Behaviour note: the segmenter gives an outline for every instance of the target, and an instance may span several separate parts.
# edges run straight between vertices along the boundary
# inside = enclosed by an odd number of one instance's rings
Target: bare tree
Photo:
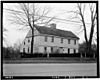
[[[8,30],[4,27],[3,28],[3,42],[6,46],[7,45],[6,41],[7,43],[6,38]],[[3,44],[3,46],[4,46],[4,45]]]
[[[20,51],[20,48],[22,41],[23,40],[19,39],[14,43],[13,47],[15,51],[16,50]]]
[[[85,16],[86,6],[87,3],[83,4],[85,3],[77,3],[77,10],[75,11],[71,11],[69,12],[76,14],[74,15],[76,16],[71,19],[76,19],[77,21],[77,18],[80,24],[81,22],[81,27],[84,29],[82,29],[84,32],[84,36],[86,43],[86,47],[87,45],[86,49],[86,53],[89,53],[91,50],[92,41],[93,41],[94,28],[96,25],[97,9],[96,11],[96,3],[92,3],[90,4],[88,3],[89,8],[90,12],[91,19],[90,17],[91,21],[90,22],[90,27],[89,25],[90,29],[90,33],[88,38],[87,31],[87,24],[85,20]]]
[[[3,28],[3,38],[5,41],[5,38],[7,30],[6,28]]]
[[[45,7],[46,8],[40,8],[39,9],[38,4],[34,3],[19,3],[18,5],[19,9],[5,9],[10,12],[11,15],[10,20],[11,22],[16,24],[23,25],[18,29],[22,29],[21,30],[25,28],[26,28],[26,26],[30,28],[32,32],[31,47],[31,53],[33,53],[33,49],[34,39],[34,27],[38,24],[47,24],[55,18],[53,16],[52,18],[48,17],[50,18],[46,17],[47,15],[50,11],[50,9]]]

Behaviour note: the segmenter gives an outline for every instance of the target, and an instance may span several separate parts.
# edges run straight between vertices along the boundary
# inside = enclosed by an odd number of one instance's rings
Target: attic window
[[[24,44],[25,46],[25,41]]]

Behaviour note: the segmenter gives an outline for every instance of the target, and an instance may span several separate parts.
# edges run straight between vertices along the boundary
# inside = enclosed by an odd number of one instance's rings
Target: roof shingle
[[[68,31],[57,29],[53,29],[48,27],[42,26],[36,26],[36,28],[40,33],[45,34],[53,35],[63,37],[67,38],[65,37],[69,38],[68,37],[79,39],[77,36],[70,31]]]

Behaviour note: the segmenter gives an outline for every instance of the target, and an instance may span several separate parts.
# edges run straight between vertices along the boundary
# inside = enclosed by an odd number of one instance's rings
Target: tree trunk
[[[31,46],[31,54],[33,54],[33,50],[34,40],[34,29],[32,29],[32,35]]]
[[[91,43],[90,42],[86,42],[86,50],[85,48],[86,54],[91,54]]]
[[[87,48],[87,54],[92,54],[91,47],[91,43],[89,41]]]
[[[94,52],[93,58],[95,59],[95,54]]]
[[[86,51],[85,53],[85,59],[86,57]]]

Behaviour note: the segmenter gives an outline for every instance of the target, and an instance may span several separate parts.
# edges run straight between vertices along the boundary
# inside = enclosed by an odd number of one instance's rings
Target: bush
[[[57,53],[53,54],[50,54],[50,57],[80,57],[80,54],[78,53],[72,54],[68,54],[64,53],[66,54],[62,53],[59,54]]]
[[[80,53],[70,54],[66,54],[62,53],[58,54],[60,53],[53,53],[49,54],[49,57],[80,57]],[[29,53],[21,53],[21,57],[24,58],[30,58],[43,57],[47,57],[47,54],[41,53],[27,54]]]
[[[8,48],[3,48],[3,57],[4,61],[6,59],[19,59],[20,58],[20,54],[19,50],[15,50],[11,47],[6,47]]]
[[[41,57],[47,57],[47,54],[39,53],[30,54],[32,53],[28,54],[30,53],[21,53],[21,57],[24,58],[28,58]]]

